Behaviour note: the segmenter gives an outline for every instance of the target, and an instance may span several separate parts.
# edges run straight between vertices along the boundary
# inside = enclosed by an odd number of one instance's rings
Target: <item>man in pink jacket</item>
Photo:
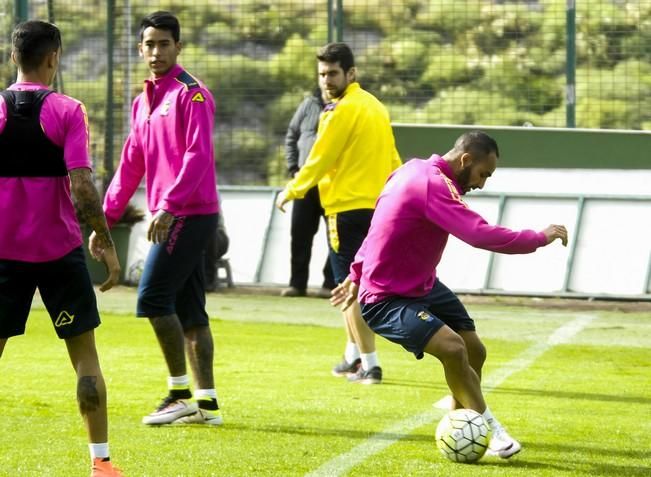
[[[206,87],[177,64],[177,57],[181,50],[179,21],[170,12],[158,11],[141,20],[139,51],[152,76],[144,82],[144,91],[134,101],[131,120],[131,131],[124,146],[120,164],[105,196],[104,209],[110,227],[119,219],[144,176],[148,207],[153,216],[148,232],[148,239],[153,243],[146,260],[138,291],[137,316],[149,318],[161,347],[169,372],[168,383],[169,393],[155,411],[143,418],[143,423],[151,425],[170,424],[204,424],[217,425],[222,423],[213,376],[213,341],[205,306],[203,256],[209,235],[215,231],[219,211],[212,139],[215,109],[214,99]],[[193,372],[196,386],[193,401],[186,367],[186,352]]]
[[[486,357],[486,350],[475,330],[475,324],[456,295],[438,280],[436,270],[450,234],[473,246],[495,252],[517,254],[530,253],[558,239],[567,245],[567,232],[564,226],[552,225],[541,231],[525,230],[517,231],[489,224],[463,202],[462,195],[474,189],[483,187],[496,168],[499,150],[495,141],[483,132],[475,131],[463,134],[455,143],[454,148],[442,157],[434,154],[429,160],[411,160],[392,174],[378,199],[368,235],[351,266],[348,278],[333,291],[332,304],[346,307],[359,297],[363,317],[374,332],[402,346],[420,359],[427,353],[439,359],[444,366],[446,379],[458,408],[471,408],[483,414],[493,431],[488,454],[508,458],[520,451],[521,445],[508,434],[486,405],[480,386],[481,370]]]

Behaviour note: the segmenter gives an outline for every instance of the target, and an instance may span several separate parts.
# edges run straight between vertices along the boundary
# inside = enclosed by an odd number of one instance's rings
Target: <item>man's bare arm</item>
[[[92,181],[91,172],[88,168],[80,168],[69,171],[71,182],[71,188],[77,207],[78,217],[80,221],[89,225],[95,232],[97,236],[98,244],[103,248],[108,248],[113,247],[113,243],[102,207],[99,195]]]
[[[78,217],[83,222],[89,225],[93,230],[89,243],[89,249],[92,256],[96,259],[104,262],[107,268],[108,278],[100,287],[100,291],[106,291],[118,283],[121,270],[114,245],[102,207],[99,195],[92,181],[90,168],[78,168],[69,171],[72,193],[76,201]]]

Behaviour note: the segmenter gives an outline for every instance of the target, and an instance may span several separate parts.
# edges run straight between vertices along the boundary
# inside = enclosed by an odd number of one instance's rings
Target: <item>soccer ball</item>
[[[491,430],[482,415],[472,409],[457,409],[450,412],[441,419],[436,430],[436,440],[437,446],[443,455],[452,461],[457,462],[470,463],[478,461],[486,451],[490,440]]]

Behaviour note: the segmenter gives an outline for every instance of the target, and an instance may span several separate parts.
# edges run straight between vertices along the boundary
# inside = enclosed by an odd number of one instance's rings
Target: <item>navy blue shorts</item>
[[[362,316],[374,332],[393,342],[401,345],[407,350],[415,354],[417,359],[422,359],[425,347],[433,335],[445,324],[455,331],[475,331],[474,321],[470,318],[465,308],[456,295],[437,279],[432,289],[426,296],[414,298],[410,297],[392,297],[376,303],[361,305]]]
[[[374,209],[358,209],[338,213],[327,216],[328,226],[329,259],[333,272],[335,283],[342,283],[349,274],[349,270],[357,252],[361,246],[368,233]]]
[[[205,279],[203,265],[203,257],[210,234],[215,232],[217,221],[217,214],[179,217],[175,219],[165,242],[152,245],[146,259],[138,290],[137,316],[150,318],[176,314],[185,330],[198,326],[207,326],[209,321],[205,308]]]
[[[37,287],[59,338],[64,339],[74,337],[97,327],[100,323],[95,294],[86,264],[83,249],[79,247],[58,260],[36,263],[0,259],[0,338],[6,339],[10,337],[24,334],[26,324],[35,292]]]

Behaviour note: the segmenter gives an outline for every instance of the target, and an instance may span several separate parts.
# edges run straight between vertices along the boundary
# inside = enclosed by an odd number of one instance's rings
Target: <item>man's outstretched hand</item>
[[[550,225],[542,231],[547,239],[547,244],[551,243],[556,239],[560,239],[563,246],[567,246],[568,240],[568,236],[567,229],[562,225]]]

